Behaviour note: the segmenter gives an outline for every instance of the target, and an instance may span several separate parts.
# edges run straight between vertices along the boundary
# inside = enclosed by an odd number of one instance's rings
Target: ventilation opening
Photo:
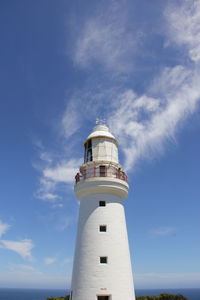
[[[99,201],[99,206],[106,206],[106,202],[104,201]]]
[[[107,230],[107,226],[105,225],[100,225],[99,227],[99,231],[102,232],[106,232]]]
[[[100,263],[103,264],[107,264],[107,257],[105,256],[101,257],[100,258]]]

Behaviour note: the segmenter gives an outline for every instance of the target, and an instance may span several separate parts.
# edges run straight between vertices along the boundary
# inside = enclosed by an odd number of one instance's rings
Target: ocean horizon
[[[0,300],[44,300],[48,297],[60,297],[69,294],[69,290],[61,289],[37,289],[23,288],[25,289],[19,288],[0,288]],[[184,296],[189,300],[200,300],[200,288],[185,288],[183,289],[136,289],[135,294],[136,292],[136,296],[151,295],[158,295],[161,293],[180,294]]]

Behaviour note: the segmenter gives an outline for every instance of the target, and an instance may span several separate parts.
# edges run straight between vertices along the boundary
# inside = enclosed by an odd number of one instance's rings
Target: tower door
[[[111,298],[108,296],[97,296],[97,300],[109,300]]]

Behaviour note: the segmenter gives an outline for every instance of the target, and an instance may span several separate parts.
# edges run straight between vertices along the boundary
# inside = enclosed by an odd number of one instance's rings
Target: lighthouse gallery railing
[[[112,166],[100,165],[99,166],[89,167],[83,169],[82,172],[77,173],[75,177],[76,183],[90,178],[99,177],[104,177],[117,178],[123,180],[127,182],[128,180],[128,178],[124,171],[123,172],[120,168],[116,168]]]

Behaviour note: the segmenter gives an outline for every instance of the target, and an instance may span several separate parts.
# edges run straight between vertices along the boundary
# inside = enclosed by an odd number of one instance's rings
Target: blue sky
[[[200,96],[200,4],[198,0],[166,1],[155,0],[83,1],[44,0],[28,1],[1,1],[0,18],[0,77],[1,86],[0,93],[1,175],[0,228],[0,287],[66,288],[70,285],[78,212],[78,204],[73,193],[74,174],[83,160],[83,141],[90,132],[97,118],[105,118],[112,132],[120,142],[120,158],[129,175],[130,193],[125,204],[135,283],[135,288],[200,287],[200,259],[199,220],[200,132],[199,104]]]

